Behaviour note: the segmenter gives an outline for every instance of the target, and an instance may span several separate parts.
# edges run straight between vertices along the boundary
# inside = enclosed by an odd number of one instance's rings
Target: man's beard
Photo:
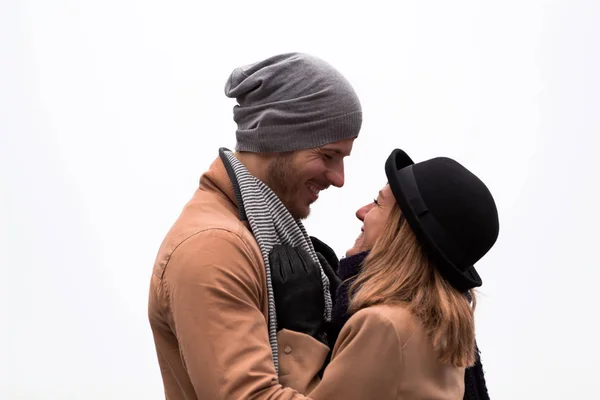
[[[294,219],[302,219],[307,218],[310,212],[310,208],[305,208],[298,204],[298,189],[302,184],[293,163],[293,153],[282,153],[275,158],[270,164],[267,170],[267,178],[266,183],[279,198],[290,213]]]

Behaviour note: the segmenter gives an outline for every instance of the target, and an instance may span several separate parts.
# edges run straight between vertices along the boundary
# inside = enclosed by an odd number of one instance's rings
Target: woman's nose
[[[367,213],[373,208],[374,204],[372,203],[369,204],[364,206],[357,210],[356,214],[355,214],[357,218],[361,221],[364,221],[364,219]]]

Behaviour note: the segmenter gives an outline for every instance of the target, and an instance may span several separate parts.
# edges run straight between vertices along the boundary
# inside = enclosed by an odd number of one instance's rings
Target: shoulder
[[[259,248],[248,226],[240,220],[238,207],[227,195],[218,188],[202,182],[200,186],[183,208],[175,221],[170,228],[162,242],[157,257],[157,261],[165,266],[172,254],[187,250],[203,241],[208,237],[218,239],[228,235],[219,234],[219,232],[226,232],[237,237],[239,244]]]
[[[404,304],[397,303],[393,304],[383,304],[367,307],[356,312],[348,321],[346,325],[355,329],[369,330],[369,334],[378,335],[389,335],[393,332],[395,339],[401,347],[408,342],[415,331],[418,327],[418,323],[416,319]]]
[[[375,382],[391,388],[390,383],[397,381],[399,375],[402,368],[403,350],[402,342],[394,324],[378,307],[368,307],[353,314],[343,327],[336,341],[332,354],[331,362],[326,371],[323,380],[327,379],[327,374],[332,368],[344,371],[345,376],[352,375],[349,379],[358,381],[363,385],[367,383],[371,384]],[[378,377],[365,380],[363,375],[365,371]]]
[[[187,205],[164,239],[156,258],[154,269],[155,275],[162,277],[166,271],[183,267],[225,263],[229,264],[233,261],[243,261],[258,267],[263,264],[261,251],[252,233],[244,223],[230,210],[226,210],[225,206],[215,201],[207,201],[206,197],[213,193],[203,194],[197,193]]]
[[[193,271],[203,267],[224,267],[233,272],[239,268],[246,269],[250,266],[257,268],[262,264],[253,248],[251,240],[239,232],[222,227],[212,227],[194,233],[180,243],[171,253],[165,267],[166,270],[183,269]]]
[[[222,229],[213,228],[198,232],[181,243],[172,253],[168,260],[160,278],[163,289],[171,298],[183,298],[188,302],[194,299],[205,302],[211,299],[221,301],[243,301],[259,306],[264,302],[266,275],[264,264],[254,254],[242,237],[234,232]]]
[[[344,325],[336,342],[335,347],[345,347],[349,346],[351,342],[355,342],[365,340],[371,343],[371,345],[381,342],[385,343],[387,348],[392,343],[399,343],[399,339],[394,325],[385,313],[380,312],[379,307],[367,307],[353,314]]]
[[[218,203],[210,203],[210,209],[205,209],[201,204],[197,205],[199,210],[192,206],[183,213],[175,227],[175,234],[171,236],[170,247],[166,253],[168,257],[184,252],[210,251],[215,249],[228,248],[240,249],[250,253],[255,253],[254,248],[261,252],[252,233],[236,215],[226,212],[220,208]],[[224,257],[228,253],[222,253]]]
[[[240,227],[232,226],[217,226],[213,227],[208,227],[195,232],[188,237],[181,241],[177,247],[173,250],[173,254],[185,252],[195,252],[206,253],[205,255],[213,257],[226,257],[230,254],[218,250],[233,250],[237,251],[248,252],[251,245],[249,240],[241,231]]]

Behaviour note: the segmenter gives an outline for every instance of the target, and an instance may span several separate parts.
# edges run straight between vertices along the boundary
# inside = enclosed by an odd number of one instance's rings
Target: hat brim
[[[385,167],[387,179],[393,194],[404,216],[427,253],[438,268],[439,272],[458,290],[465,291],[482,285],[482,280],[473,265],[463,272],[447,257],[446,253],[439,244],[447,243],[444,237],[443,232],[433,215],[429,213],[418,189],[412,169],[414,162],[405,152],[399,149],[394,149],[386,161]]]

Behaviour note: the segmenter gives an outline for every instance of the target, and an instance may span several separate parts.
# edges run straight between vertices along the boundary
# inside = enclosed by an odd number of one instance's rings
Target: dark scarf
[[[339,264],[338,275],[343,282],[338,288],[335,297],[332,313],[332,318],[327,331],[330,348],[333,349],[338,336],[343,326],[349,318],[348,309],[349,302],[348,295],[348,290],[350,285],[355,279],[361,268],[363,262],[369,252],[363,252],[353,256],[341,259]],[[476,357],[476,361],[474,365],[465,370],[465,377],[464,381],[465,389],[463,400],[490,400],[489,396],[480,357],[480,352],[475,342]],[[326,364],[330,361],[328,357]]]
[[[349,298],[349,287],[356,278],[359,272],[363,262],[369,252],[363,252],[352,256],[344,258],[340,261],[337,273],[342,282],[337,289],[333,306],[330,326],[327,332],[330,348],[333,349],[338,336],[343,326],[351,316],[348,314]]]

